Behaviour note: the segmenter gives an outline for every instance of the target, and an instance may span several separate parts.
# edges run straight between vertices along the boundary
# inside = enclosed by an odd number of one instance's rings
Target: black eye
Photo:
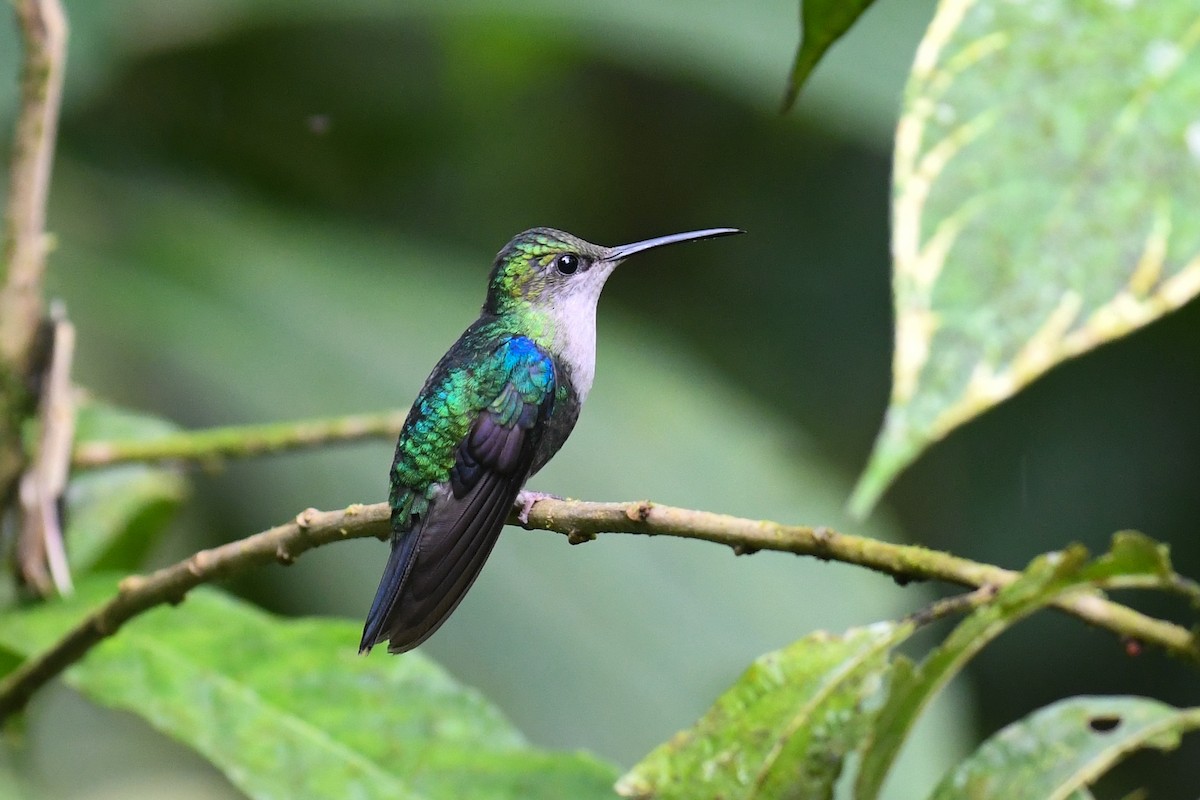
[[[565,253],[558,256],[555,261],[555,265],[558,271],[566,276],[575,273],[578,269],[580,265],[580,260],[577,255],[570,253]]]

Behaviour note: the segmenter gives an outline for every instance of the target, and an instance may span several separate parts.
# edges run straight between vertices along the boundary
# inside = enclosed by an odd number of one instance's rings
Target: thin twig
[[[190,431],[144,440],[82,441],[76,447],[72,461],[75,468],[89,468],[129,462],[160,462],[164,461],[212,463],[229,458],[246,457],[371,438],[393,438],[398,434],[406,416],[405,411],[389,411],[330,418],[258,425],[232,426]]]
[[[523,527],[565,533],[573,543],[585,542],[603,532],[674,536],[726,544],[737,554],[774,550],[860,565],[903,579],[934,579],[974,588],[1001,587],[1016,579],[1019,573],[911,545],[899,545],[842,533],[823,527],[793,526],[659,505],[648,502],[610,503],[541,499],[534,504]],[[0,683],[0,721],[19,710],[38,689],[131,618],[162,603],[178,603],[194,586],[273,561],[287,564],[308,549],[342,539],[387,536],[389,508],[383,503],[327,512],[308,509],[289,523],[201,553],[146,576],[124,579],[117,595],[82,621],[49,650],[19,666]],[[1098,592],[1080,591],[1060,599],[1058,607],[1096,626],[1144,643],[1154,644],[1194,662],[1200,661],[1200,649],[1190,631],[1104,599]],[[508,522],[519,525],[515,510]]]
[[[989,584],[968,592],[936,600],[929,605],[907,616],[918,627],[922,627],[949,617],[964,614],[990,602],[994,599],[999,590],[998,586]]]
[[[14,4],[23,47],[21,103],[13,144],[8,201],[5,217],[3,255],[0,259],[0,502],[9,497],[25,462],[20,435],[22,422],[36,404],[27,384],[34,357],[34,346],[43,313],[42,286],[48,244],[45,232],[45,217],[65,63],[67,30],[66,19],[59,0],[17,0]]]
[[[17,0],[15,8],[24,48],[21,93],[22,100],[13,147],[9,202],[6,217],[6,239],[4,255],[4,285],[0,295],[0,354],[10,363],[20,363],[28,353],[42,315],[41,287],[46,255],[45,216],[65,62],[67,28],[65,16],[58,0]]]

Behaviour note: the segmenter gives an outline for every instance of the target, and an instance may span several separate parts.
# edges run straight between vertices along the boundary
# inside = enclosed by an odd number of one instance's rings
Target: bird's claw
[[[523,490],[517,494],[516,502],[520,505],[521,509],[517,515],[517,519],[524,525],[528,525],[529,521],[528,516],[534,505],[539,501],[545,499],[562,499],[554,494],[533,491]]]

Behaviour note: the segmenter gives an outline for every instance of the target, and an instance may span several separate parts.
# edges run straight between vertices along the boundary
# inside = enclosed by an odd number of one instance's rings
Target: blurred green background
[[[666,251],[622,269],[601,303],[597,384],[577,433],[533,488],[597,500],[639,498],[902,538],[1012,567],[1075,539],[1101,550],[1114,530],[1134,527],[1171,544],[1180,571],[1200,576],[1195,520],[1200,482],[1200,312],[1195,303],[1155,326],[1067,365],[935,448],[899,481],[870,525],[848,522],[840,508],[874,438],[888,393],[891,337],[887,247],[891,135],[909,63],[934,3],[881,0],[820,67],[794,113],[776,114],[798,32],[796,3],[666,2],[384,2],[67,0],[73,35],[49,223],[58,240],[49,282],[80,328],[76,379],[106,399],[194,426],[338,414],[408,405],[432,364],[479,309],[491,256],[517,230],[549,224],[606,244],[710,225],[739,225],[751,236]],[[590,749],[626,765],[693,719],[757,655],[817,628],[836,630],[920,607],[932,594],[856,570],[768,553],[736,560],[718,547],[616,536],[574,549],[552,534],[508,531],[467,602],[424,650],[492,699],[539,745]],[[1023,624],[984,653],[931,719],[902,785],[928,787],[969,741],[1061,696],[1088,693],[1145,693],[1180,705],[1200,703],[1195,673],[1153,651],[1130,659],[1112,636],[1047,615]],[[168,779],[174,797],[235,795],[219,777],[132,717],[100,710],[57,688],[35,703],[18,757],[24,773],[52,797],[152,797]],[[193,500],[154,559],[160,562],[279,523],[301,509],[383,499],[390,442],[241,463],[195,476]],[[290,568],[256,571],[229,587],[277,612],[362,616],[387,551],[374,540],[323,549]],[[1114,795],[1140,778],[1171,797],[1200,785],[1200,748],[1193,740],[1175,755],[1145,755],[1109,782]],[[0,25],[0,136],[11,137],[18,47],[10,24]]]

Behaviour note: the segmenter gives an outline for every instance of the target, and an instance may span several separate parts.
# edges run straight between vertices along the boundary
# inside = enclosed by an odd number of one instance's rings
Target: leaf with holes
[[[893,288],[896,313],[892,393],[883,428],[850,504],[858,515],[866,514],[892,479],[935,440],[1013,394],[1058,363],[1125,334],[1177,308],[1200,290],[1200,147],[1200,18],[1190,3],[1127,3],[1069,0],[1002,3],[949,0],[942,2],[917,52],[896,137],[893,176]]]
[[[1077,697],[1045,707],[996,733],[943,779],[930,800],[982,800],[1033,797],[1049,799],[1087,797],[1086,788],[1128,754],[1143,748],[1171,750],[1177,747],[1183,734],[1200,727],[1200,708],[1179,710],[1154,700],[1136,697]]]

